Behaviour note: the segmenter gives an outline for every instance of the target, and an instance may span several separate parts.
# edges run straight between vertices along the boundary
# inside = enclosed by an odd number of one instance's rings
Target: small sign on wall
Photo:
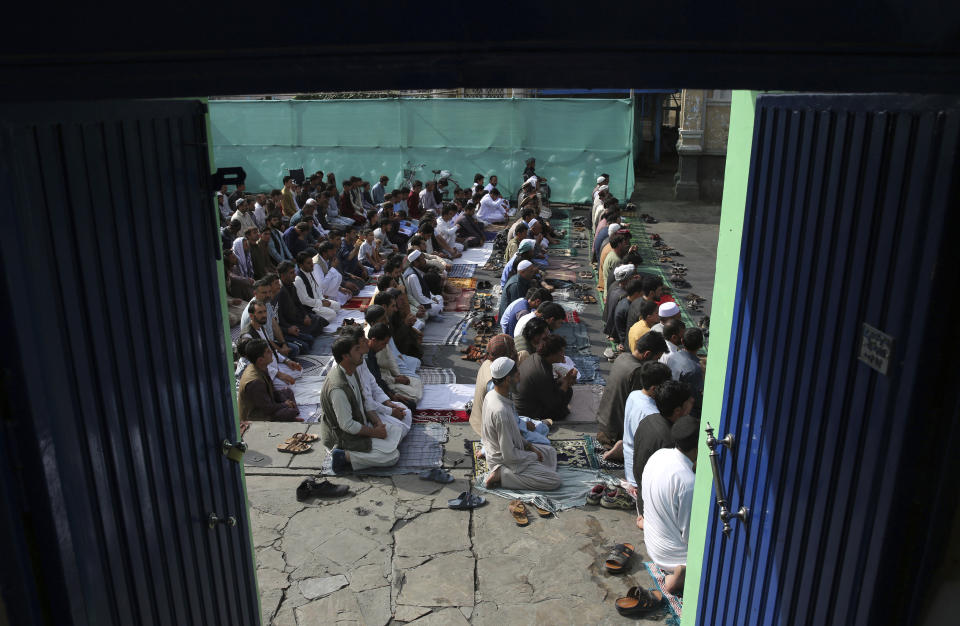
[[[863,322],[862,326],[860,347],[858,359],[885,376],[888,372],[893,353],[894,343],[893,337]]]

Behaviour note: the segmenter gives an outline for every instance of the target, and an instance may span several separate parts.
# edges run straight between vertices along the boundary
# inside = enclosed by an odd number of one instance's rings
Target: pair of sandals
[[[583,302],[589,304],[597,304],[597,300],[595,296],[587,294],[589,295],[583,295],[582,300]]]
[[[529,519],[525,503],[518,498],[509,502],[508,509],[517,526],[524,527],[529,524]],[[550,511],[531,504],[531,506],[541,518],[548,518],[554,516],[554,513]]]
[[[305,432],[295,434],[277,446],[277,451],[293,454],[300,454],[308,452],[312,449],[311,444],[319,440],[319,436],[315,434],[310,434]]]
[[[661,606],[664,598],[662,593],[657,589],[643,589],[633,586],[628,589],[627,595],[616,600],[615,605],[619,614],[628,617],[634,617],[643,615]],[[634,552],[634,544],[622,543],[614,545],[604,564],[608,572],[615,575],[623,574],[628,569],[627,565]]]
[[[482,280],[477,282],[476,288],[479,289],[492,289],[492,284],[490,281]]]

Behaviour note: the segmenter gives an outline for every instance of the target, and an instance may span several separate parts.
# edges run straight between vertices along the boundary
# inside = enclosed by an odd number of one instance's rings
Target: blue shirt
[[[379,204],[383,203],[385,198],[385,190],[382,184],[379,182],[371,188],[371,192],[372,199],[374,203]]]
[[[505,310],[500,320],[500,323],[503,333],[513,337],[514,329],[520,317],[530,311],[529,304],[525,297],[521,297],[509,304]]]
[[[358,276],[362,276],[362,270],[357,256],[351,260],[349,258],[353,251],[353,246],[347,244],[345,240],[341,242],[341,246],[337,253],[340,263],[339,267],[342,274],[344,272]]]
[[[659,413],[659,410],[654,399],[646,394],[641,390],[631,391],[626,402],[624,410],[624,422],[623,447],[625,478],[632,485],[636,486],[637,482],[633,472],[634,439],[638,425],[648,415]]]

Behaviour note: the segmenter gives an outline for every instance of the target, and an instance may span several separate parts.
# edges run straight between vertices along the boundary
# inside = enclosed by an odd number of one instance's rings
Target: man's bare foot
[[[552,419],[548,418],[541,421],[546,424],[551,429],[554,423]]]
[[[636,519],[636,524],[639,529],[642,530],[644,529],[644,519],[642,515],[638,515]]]
[[[475,458],[480,459],[485,458],[485,454],[482,448],[479,448],[475,453]]]
[[[685,577],[685,566],[680,566],[676,567],[673,573],[665,576],[664,583],[664,591],[676,596],[682,596],[684,587]]]
[[[603,454],[603,459],[608,461],[619,460],[623,460],[623,444],[622,440],[616,442],[610,450]]]
[[[484,482],[484,487],[490,488],[498,484],[500,480],[500,470],[499,468],[489,473]]]

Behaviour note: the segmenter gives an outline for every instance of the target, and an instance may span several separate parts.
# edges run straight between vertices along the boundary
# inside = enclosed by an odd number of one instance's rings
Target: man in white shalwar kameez
[[[312,256],[307,252],[302,252],[297,255],[297,262],[298,266],[294,280],[294,285],[301,303],[310,308],[319,316],[331,323],[335,320],[340,309],[340,304],[336,301],[325,298],[321,283],[317,281],[313,274],[314,264]]]
[[[483,402],[481,434],[483,448],[491,470],[485,480],[487,488],[499,484],[506,489],[534,490],[549,491],[559,488],[562,482],[557,470],[557,452],[552,446],[535,444],[525,440],[519,429],[517,413],[510,394],[517,384],[519,376],[515,361],[507,357],[498,357],[490,367],[494,388],[487,392]]]
[[[331,242],[322,242],[319,251],[313,258],[314,265],[313,272],[314,277],[320,285],[325,298],[335,302],[339,305],[346,303],[350,298],[345,289],[341,289],[343,278],[339,271],[335,268],[330,266],[330,259],[336,255],[336,248]]]

